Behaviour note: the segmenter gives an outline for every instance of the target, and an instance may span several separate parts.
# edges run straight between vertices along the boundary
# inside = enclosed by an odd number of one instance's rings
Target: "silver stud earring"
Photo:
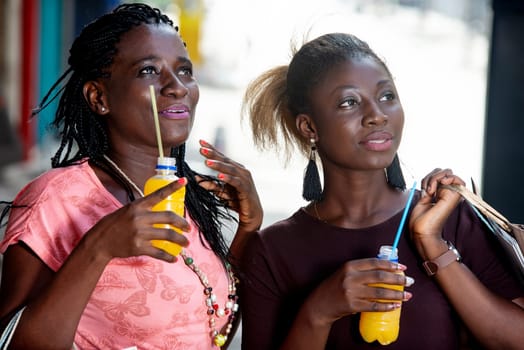
[[[105,107],[101,107],[101,112],[105,112],[106,110],[106,108]]]

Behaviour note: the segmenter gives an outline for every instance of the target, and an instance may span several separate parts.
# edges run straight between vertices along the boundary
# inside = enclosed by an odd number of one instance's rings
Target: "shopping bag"
[[[524,287],[524,225],[511,222],[505,217],[486,202],[476,193],[476,187],[472,180],[473,192],[463,185],[443,185],[442,187],[455,191],[461,195],[470,205],[477,215],[487,226],[497,239],[507,254],[511,262],[517,276]]]

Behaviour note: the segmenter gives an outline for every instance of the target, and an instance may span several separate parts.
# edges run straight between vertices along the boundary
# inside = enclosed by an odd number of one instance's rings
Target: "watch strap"
[[[461,258],[460,255],[454,246],[449,242],[447,242],[448,246],[448,250],[444,253],[435,259],[423,262],[423,266],[427,274],[431,276],[435,275],[438,271],[438,270],[443,268],[455,261],[460,261]]]

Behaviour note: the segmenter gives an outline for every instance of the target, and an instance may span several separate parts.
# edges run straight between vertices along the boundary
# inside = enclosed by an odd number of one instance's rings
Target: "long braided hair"
[[[122,185],[131,201],[135,200],[131,185],[104,157],[109,148],[109,141],[105,120],[91,110],[83,94],[83,86],[88,81],[110,76],[109,68],[117,51],[117,44],[124,33],[142,24],[167,24],[173,27],[173,22],[158,9],[144,4],[131,3],[118,6],[111,12],[100,17],[86,26],[72,44],[68,61],[69,67],[50,89],[33,112],[34,116],[46,107],[61,94],[53,125],[58,130],[61,137],[59,148],[51,160],[53,168],[67,166],[88,160],[105,171]],[[212,177],[195,173],[185,161],[185,143],[172,150],[172,154],[177,160],[178,175],[187,177],[186,206],[188,213],[199,228],[201,241],[212,250],[225,263],[229,257],[229,250],[222,233],[222,220],[235,220],[228,210],[226,205],[214,195],[198,185],[195,175],[199,175],[206,181],[215,181]]]

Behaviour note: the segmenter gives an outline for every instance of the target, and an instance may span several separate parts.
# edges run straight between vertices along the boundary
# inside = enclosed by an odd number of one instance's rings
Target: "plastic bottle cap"
[[[378,258],[384,260],[388,260],[398,262],[398,250],[396,247],[393,251],[393,247],[389,245],[384,245],[380,247],[379,251]]]
[[[170,157],[159,157],[158,156],[157,161],[156,169],[160,169],[171,170],[177,171],[176,162],[176,158]]]

